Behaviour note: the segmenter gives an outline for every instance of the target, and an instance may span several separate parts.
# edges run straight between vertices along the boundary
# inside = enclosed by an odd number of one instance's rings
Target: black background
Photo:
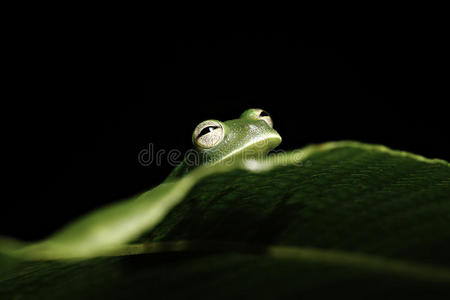
[[[261,107],[271,113],[277,130],[284,139],[279,148],[287,150],[299,148],[311,143],[348,139],[380,144],[434,158],[450,159],[447,143],[447,110],[444,105],[449,100],[447,77],[448,69],[447,54],[442,38],[432,30],[401,27],[382,31],[324,29],[320,30],[288,30],[249,32],[177,28],[164,30],[156,29],[136,38],[109,36],[97,33],[77,34],[76,30],[61,32],[31,30],[10,47],[6,61],[2,114],[4,191],[1,206],[0,234],[31,240],[44,237],[74,218],[97,207],[143,191],[161,182],[173,168],[164,159],[161,165],[141,166],[138,161],[138,153],[152,142],[155,150],[178,149],[184,151],[190,147],[192,130],[200,121],[212,118],[222,120],[237,118],[248,107]]]

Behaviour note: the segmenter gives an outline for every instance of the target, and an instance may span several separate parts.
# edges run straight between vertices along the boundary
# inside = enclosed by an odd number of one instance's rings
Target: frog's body
[[[232,163],[236,161],[248,158],[260,157],[264,156],[271,150],[278,146],[281,142],[281,138],[277,131],[272,128],[273,124],[272,120],[268,114],[261,109],[249,109],[242,114],[240,118],[223,122],[215,120],[204,121],[198,125],[193,134],[193,141],[194,147],[186,154],[183,162],[173,170],[167,179],[172,179],[184,175],[198,166],[206,164]]]

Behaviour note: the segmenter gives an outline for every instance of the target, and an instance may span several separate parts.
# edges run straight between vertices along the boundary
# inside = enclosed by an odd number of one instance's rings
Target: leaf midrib
[[[352,252],[333,249],[323,249],[312,247],[306,247],[279,245],[263,245],[238,242],[197,240],[195,241],[182,240],[178,241],[159,242],[128,244],[99,256],[108,257],[114,257],[159,254],[175,252],[214,254],[234,252],[232,253],[251,254],[269,257],[275,259],[314,263],[355,268],[393,275],[434,282],[441,282],[450,283],[450,268],[445,268],[437,266],[396,259],[389,258],[357,252]],[[70,259],[66,262],[77,262],[77,259]]]

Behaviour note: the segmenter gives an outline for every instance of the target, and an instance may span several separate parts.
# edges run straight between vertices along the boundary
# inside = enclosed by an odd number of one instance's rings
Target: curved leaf
[[[260,244],[271,244],[294,245],[353,251],[430,263],[450,265],[450,168],[448,163],[440,160],[430,160],[409,153],[393,151],[381,146],[373,146],[350,142],[340,142],[307,147],[301,164],[290,164],[265,172],[256,174],[238,170],[211,176],[198,184],[188,196],[151,234],[149,241],[174,240],[218,240],[241,241]]]
[[[369,298],[408,296],[414,298],[447,298],[450,293],[450,164],[441,160],[432,160],[380,146],[362,144],[355,142],[333,142],[309,147],[290,153],[273,156],[263,161],[246,161],[242,170],[233,166],[199,169],[178,181],[166,184],[137,198],[122,202],[82,218],[45,241],[25,247],[27,258],[62,258],[113,255],[81,261],[21,261],[0,276],[0,296],[30,298],[80,298],[89,297],[128,298],[132,296],[171,298],[187,297],[206,298],[252,297],[267,298],[296,298],[300,296],[331,297],[352,293]],[[44,244],[54,252],[44,256],[41,248]],[[130,245],[123,244],[133,240],[137,243]]]

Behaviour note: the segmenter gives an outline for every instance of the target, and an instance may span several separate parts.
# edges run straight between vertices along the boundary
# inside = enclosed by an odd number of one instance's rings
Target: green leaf
[[[39,259],[52,258],[67,259],[54,261],[19,261],[0,275],[0,298],[78,298],[104,297],[117,299],[130,297],[191,298],[212,298],[251,297],[266,298],[333,297],[350,294],[377,299],[381,296],[423,298],[448,298],[450,292],[450,164],[441,160],[433,160],[383,147],[352,142],[333,142],[308,147],[290,153],[273,156],[263,161],[248,161],[242,166],[224,166],[197,169],[178,181],[168,182],[140,196],[111,206],[82,218],[45,241],[23,247],[15,246],[4,252],[17,258]],[[89,259],[67,260],[76,257]]]

